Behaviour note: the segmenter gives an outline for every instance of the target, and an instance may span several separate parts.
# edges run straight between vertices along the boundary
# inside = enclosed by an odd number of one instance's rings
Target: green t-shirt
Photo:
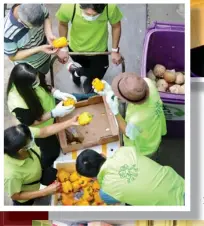
[[[29,151],[31,157],[28,158],[24,160],[20,160],[13,158],[10,157],[6,154],[4,154],[4,186],[5,192],[7,192],[9,196],[10,197],[16,193],[28,191],[38,191],[40,187],[40,183],[39,183],[32,185],[25,185],[23,184],[27,184],[40,180],[42,173],[41,165],[38,158],[33,152]],[[41,155],[39,148],[35,145],[31,148],[40,155]],[[17,200],[20,202],[24,202],[28,200],[26,200]]]
[[[166,135],[167,130],[166,129],[166,121],[163,109],[163,103],[160,98],[159,93],[155,86],[151,80],[147,78],[145,78],[149,88],[149,98],[145,103],[141,104],[128,104],[126,115],[126,122],[133,124],[138,131],[139,131],[137,135],[134,140],[129,139],[128,137],[124,136],[124,146],[133,146],[138,147],[138,150],[144,155],[149,155],[153,153],[158,150],[162,137],[162,136]]]
[[[25,109],[29,109],[28,108],[24,100],[18,92],[14,84],[10,91],[8,97],[8,103],[7,101],[8,107],[10,112],[16,116],[14,112],[12,111],[15,110],[17,108]],[[56,105],[54,97],[49,93],[44,90],[45,89],[40,86],[39,86],[35,88],[35,90],[37,94],[40,99],[40,101],[44,110],[44,113],[49,112],[53,109],[54,109]],[[38,128],[42,128],[46,126],[51,125],[54,123],[54,119],[52,118],[35,126],[34,127]]]
[[[184,205],[184,198],[185,186],[184,179],[180,176],[170,167],[166,166],[162,166],[157,163],[153,161],[149,158],[142,155],[133,147],[121,147],[116,151],[112,157],[108,158],[102,166],[99,173],[97,177],[102,190],[106,193],[122,203],[127,203],[131,205],[140,206],[180,206]]]
[[[103,12],[96,20],[91,22],[87,21],[83,18],[79,4],[76,4],[76,10],[74,18],[72,25],[70,29],[69,38],[69,44],[70,48],[74,51],[81,52],[101,52],[105,51],[108,47],[108,21],[111,24],[115,24],[122,20],[122,14],[117,5],[113,4],[108,4],[108,13],[107,10],[107,5]],[[74,4],[62,4],[56,14],[57,19],[62,22],[70,22],[72,19],[74,8]]]

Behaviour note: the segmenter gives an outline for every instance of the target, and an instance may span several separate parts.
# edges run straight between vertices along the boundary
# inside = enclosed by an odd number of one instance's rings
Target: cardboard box
[[[76,169],[75,165],[75,161],[73,159],[72,161],[66,162],[55,162],[54,164],[54,168],[56,168],[58,170],[63,168],[65,170],[70,173],[74,172]],[[58,205],[58,202],[59,194],[53,194],[52,196],[51,205],[56,206]]]
[[[84,112],[88,112],[93,115],[93,119],[89,125],[76,127],[77,129],[84,138],[83,142],[74,144],[68,144],[65,130],[60,132],[58,135],[61,147],[64,153],[68,153],[69,152],[83,149],[88,148],[99,145],[105,144],[119,140],[119,129],[116,122],[115,117],[110,110],[104,98],[100,96],[94,96],[85,101],[78,102],[75,106],[76,108],[74,112],[62,118],[57,119],[58,122],[62,122],[71,118],[75,115],[80,114]]]
[[[203,30],[204,24],[204,1],[198,0],[193,0],[195,1],[191,1],[191,49],[194,48],[204,45],[204,28]]]

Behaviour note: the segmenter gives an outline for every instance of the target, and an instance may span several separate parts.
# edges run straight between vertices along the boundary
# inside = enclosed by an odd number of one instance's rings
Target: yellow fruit
[[[74,191],[75,192],[79,191],[81,186],[80,185],[78,180],[72,183],[73,192]]]
[[[67,182],[63,182],[62,185],[62,190],[65,194],[66,193],[72,192],[72,185],[70,181],[65,181]]]
[[[97,78],[95,78],[92,82],[93,87],[97,90],[95,91],[98,91],[99,92],[104,90],[104,86],[105,87],[103,82],[102,82]]]
[[[66,37],[61,37],[57,39],[55,39],[52,43],[53,47],[56,48],[62,48],[67,46],[68,45],[68,41],[67,41]]]
[[[67,100],[63,101],[63,105],[66,106],[74,106],[76,103],[74,99],[72,98],[68,98]]]
[[[78,118],[78,123],[81,125],[86,125],[90,123],[93,117],[89,112],[85,112],[81,114],[80,114]]]
[[[67,194],[69,195],[62,193],[62,204],[65,205],[69,205],[67,206],[74,205],[76,201],[75,202],[73,193]]]
[[[88,201],[88,202],[93,200],[94,197],[88,192],[84,192],[83,196],[82,197],[83,200]]]
[[[94,195],[94,199],[95,203],[99,204],[103,204],[104,203],[100,196],[98,192],[95,192]]]
[[[57,174],[57,176],[59,180],[61,183],[66,181],[69,180],[70,174],[66,171],[64,169],[60,169]]]
[[[76,206],[89,206],[89,202],[85,200],[78,200],[80,201],[76,202]]]
[[[93,194],[93,188],[89,186],[90,187],[84,187],[83,189],[84,193],[87,193],[91,195]]]
[[[72,182],[73,182],[79,179],[80,177],[76,171],[74,171],[70,176],[69,180]]]
[[[93,190],[95,191],[99,191],[100,190],[100,186],[97,180],[95,180],[92,186]]]

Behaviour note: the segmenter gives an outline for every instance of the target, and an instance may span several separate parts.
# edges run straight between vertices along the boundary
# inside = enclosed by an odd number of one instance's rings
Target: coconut
[[[181,85],[182,83],[183,85],[185,81],[185,77],[184,74],[180,72],[176,72],[176,78],[175,83]]]
[[[155,81],[156,80],[156,76],[154,74],[152,70],[149,70],[148,74],[147,72],[147,77],[150,79]]]
[[[164,73],[164,80],[165,78],[166,82],[171,83],[175,82],[176,78],[176,75],[174,71],[166,70]]]
[[[153,70],[154,75],[159,78],[163,78],[163,75],[166,70],[166,68],[162,65],[159,64],[155,65],[155,66]]]
[[[169,89],[171,93],[179,94],[180,92],[180,85],[176,84],[172,86],[169,88]]]
[[[165,92],[166,91],[168,87],[168,83],[163,79],[159,79],[156,84],[158,90],[160,91],[164,91]]]
[[[180,86],[179,93],[181,94],[185,94],[185,84],[184,84]]]

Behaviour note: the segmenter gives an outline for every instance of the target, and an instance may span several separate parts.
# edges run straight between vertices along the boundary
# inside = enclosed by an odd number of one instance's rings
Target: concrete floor
[[[119,4],[119,7],[123,13],[124,17],[122,21],[122,33],[120,45],[122,55],[125,57],[126,71],[140,73],[142,49],[143,45],[143,41],[146,29],[148,25],[155,21],[175,22],[180,23],[184,23],[184,18],[177,13],[177,10],[179,5],[175,4],[162,4],[164,5],[156,4],[149,5],[141,4]],[[170,139],[164,138],[161,145],[160,163],[166,165],[172,166],[180,175],[184,176],[184,139]],[[73,84],[68,75],[66,70],[63,66],[56,63],[56,68],[60,71],[55,73],[55,86],[62,91],[73,92],[81,92],[81,90],[76,88]],[[53,31],[55,35],[58,35],[57,26],[57,22],[55,18],[55,14],[57,9],[59,8],[59,4],[47,4],[47,8],[49,9],[52,20]],[[6,91],[7,83],[11,69],[12,69],[13,65],[5,55],[4,62],[4,86]],[[104,78],[109,82],[111,82],[114,76],[115,76],[121,71],[121,67],[110,64],[110,66]],[[15,118],[12,117],[8,111],[5,98],[4,123],[4,128],[7,128],[12,125],[16,123]],[[10,200],[5,193],[5,205],[11,204]],[[109,39],[109,47],[111,43],[111,39]]]

